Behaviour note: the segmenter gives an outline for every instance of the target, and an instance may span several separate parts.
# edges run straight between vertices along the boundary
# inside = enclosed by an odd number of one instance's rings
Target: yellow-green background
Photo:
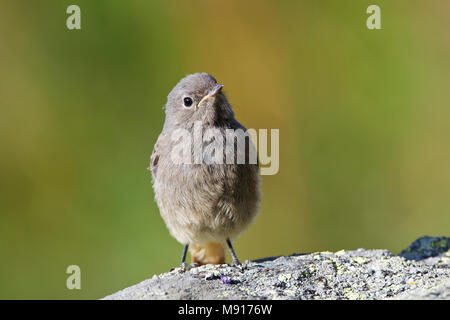
[[[263,199],[259,218],[235,244],[240,260],[310,251],[384,247],[396,253],[421,235],[449,235],[450,225],[450,1],[391,1],[146,1],[142,0],[54,1],[3,0],[0,5],[0,298],[99,298],[178,265],[182,247],[168,233],[154,202],[148,165],[149,157],[164,120],[163,106],[170,90],[185,74],[202,71],[212,73],[224,86],[238,119],[249,128],[280,128],[280,170],[276,176],[263,176]],[[369,31],[366,27],[366,8],[370,3],[381,6],[382,30]],[[81,266],[82,290],[66,290],[66,266],[73,264]],[[66,7],[74,3],[81,7],[82,31],[66,29]]]

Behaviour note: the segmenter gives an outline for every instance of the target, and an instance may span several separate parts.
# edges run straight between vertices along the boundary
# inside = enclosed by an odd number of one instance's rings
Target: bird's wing
[[[157,176],[157,172],[158,164],[160,156],[160,140],[161,140],[160,136],[155,144],[155,145],[150,158],[150,165],[149,169],[152,173],[153,178],[155,179]]]

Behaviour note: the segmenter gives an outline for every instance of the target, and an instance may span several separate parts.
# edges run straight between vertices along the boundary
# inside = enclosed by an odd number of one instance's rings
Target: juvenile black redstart
[[[247,133],[247,129],[236,120],[231,107],[222,89],[223,85],[218,83],[214,77],[206,73],[195,73],[185,77],[170,91],[165,108],[165,123],[154,147],[150,161],[155,197],[160,213],[172,236],[184,245],[181,263],[181,268],[186,269],[185,261],[187,249],[191,252],[192,262],[200,264],[224,264],[226,243],[231,251],[234,265],[240,265],[231,243],[239,234],[247,228],[257,214],[260,201],[260,180],[257,160],[251,161],[251,150],[255,150],[251,140],[246,133],[245,140],[245,161],[239,163],[239,151],[243,150],[236,135],[232,139],[232,148],[226,148],[231,131]],[[203,150],[201,162],[197,162],[195,130],[200,123],[203,133],[211,129],[210,139],[202,139],[199,147],[206,147],[213,142],[223,145],[223,149],[214,149],[214,154],[207,159]],[[180,143],[183,148],[188,148],[189,155],[183,163],[174,161],[174,147],[180,148]],[[189,138],[180,142],[179,133],[189,134]],[[223,161],[217,161],[218,155],[223,157]]]

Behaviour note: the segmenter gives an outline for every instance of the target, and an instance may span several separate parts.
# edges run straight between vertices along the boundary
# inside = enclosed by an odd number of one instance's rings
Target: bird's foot
[[[194,262],[190,264],[190,268],[195,268],[200,266],[200,264],[196,262]]]
[[[244,265],[237,259],[233,259],[232,264],[231,262],[231,267],[236,268],[240,271],[243,272],[246,268],[247,267],[245,263]]]
[[[178,270],[182,273],[186,272],[189,268],[189,266],[184,262],[180,264],[180,270]]]
[[[235,267],[239,267],[242,266],[242,263],[237,259],[233,259],[231,266]]]

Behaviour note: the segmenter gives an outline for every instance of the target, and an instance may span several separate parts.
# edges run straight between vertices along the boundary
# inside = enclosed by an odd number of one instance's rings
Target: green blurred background
[[[280,128],[280,169],[277,175],[263,177],[263,202],[258,220],[234,244],[241,260],[302,252],[365,248],[386,248],[396,253],[421,235],[449,235],[450,225],[450,89],[449,1],[316,1],[146,1],[142,0],[52,1],[2,0],[0,10],[0,298],[51,298],[62,299],[99,298],[178,265],[182,247],[167,232],[154,201],[148,164],[149,157],[164,120],[163,106],[170,90],[185,74],[202,71],[212,73],[224,86],[238,119],[249,128]],[[75,3],[81,7],[82,31],[66,29],[66,7]],[[382,30],[366,29],[366,9],[370,3],[381,6]],[[65,269],[72,264],[80,265],[82,290],[67,290]]]

